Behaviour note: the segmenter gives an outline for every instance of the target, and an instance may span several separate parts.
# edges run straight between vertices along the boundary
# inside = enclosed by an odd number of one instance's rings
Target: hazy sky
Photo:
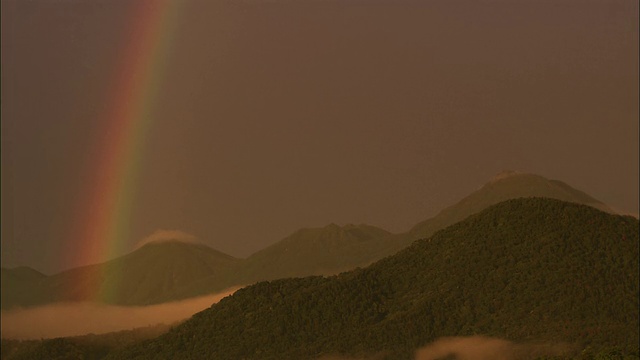
[[[143,139],[130,231],[125,242],[131,245],[159,228],[190,232],[216,249],[241,258],[285,237],[299,228],[365,222],[395,232],[404,231],[472,192],[502,170],[513,169],[561,180],[624,212],[638,213],[638,2],[634,0],[479,0],[455,1],[413,0],[264,0],[208,1],[186,1],[176,19],[151,121]],[[60,262],[60,253],[75,251],[68,238],[84,183],[87,165],[100,160],[94,157],[95,134],[102,129],[115,64],[121,59],[132,18],[129,0],[92,1],[2,0],[2,266],[28,265],[49,273],[81,264]]]

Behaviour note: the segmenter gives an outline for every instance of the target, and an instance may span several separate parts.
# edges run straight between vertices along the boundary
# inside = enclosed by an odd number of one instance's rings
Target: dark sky
[[[179,16],[151,125],[147,131],[127,243],[131,245],[158,229],[181,230],[195,235],[214,248],[241,258],[285,237],[299,228],[351,223],[369,223],[399,233],[471,193],[503,169],[513,169],[562,180],[623,212],[638,213],[638,2],[634,0],[468,0],[464,1],[400,0],[241,0],[237,1],[186,1]],[[110,76],[123,51],[131,12],[128,1],[96,1],[2,0],[2,266],[28,265],[48,273],[82,264],[60,262],[60,253],[75,251],[66,247],[87,162],[91,162],[96,131],[102,129]]]

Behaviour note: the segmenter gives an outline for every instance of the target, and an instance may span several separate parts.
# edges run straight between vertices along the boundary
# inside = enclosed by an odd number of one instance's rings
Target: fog
[[[519,344],[500,339],[481,336],[472,336],[470,337],[451,337],[441,338],[434,342],[420,349],[416,353],[415,360],[432,360],[441,359],[447,357],[452,357],[457,360],[516,360],[533,359],[545,355],[558,355],[566,353],[572,350],[572,346],[565,344],[533,344],[529,343]]]
[[[567,344],[561,343],[556,344],[516,343],[501,339],[482,336],[472,336],[468,337],[446,337],[440,338],[428,345],[417,350],[415,355],[414,360],[441,360],[445,359],[466,360],[528,360],[546,356],[560,355],[569,353],[575,349],[575,347]],[[367,359],[336,355],[319,357],[317,360],[377,360],[384,357],[384,352],[380,354],[366,358]]]
[[[208,307],[225,297],[234,293],[238,288],[233,288],[220,293],[181,301],[149,306],[129,307],[108,305],[95,303],[61,303],[34,308],[9,310],[1,312],[2,338],[31,339],[49,338],[82,335],[92,333],[97,334],[130,329],[163,323],[168,324],[183,320]]]

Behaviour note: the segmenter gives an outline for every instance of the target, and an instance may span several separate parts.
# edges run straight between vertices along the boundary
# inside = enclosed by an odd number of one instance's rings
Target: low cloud
[[[444,337],[439,339],[428,345],[417,350],[415,354],[414,360],[530,360],[545,356],[565,355],[575,351],[577,349],[567,344],[549,344],[515,343],[501,339],[482,336],[471,336],[469,337]],[[332,355],[320,357],[316,360],[378,360],[384,358],[384,353],[378,353],[380,354],[365,358],[357,358],[339,355]]]
[[[164,242],[173,241],[178,241],[188,243],[203,244],[195,236],[185,232],[178,230],[170,230],[158,229],[150,235],[146,237],[136,244],[135,248],[137,249],[147,244],[152,243]]]
[[[159,324],[169,324],[186,319],[196,313],[209,307],[223,298],[234,293],[238,288],[234,288],[216,294],[169,303],[140,307],[132,307],[116,306],[93,303],[59,303],[35,308],[1,311],[2,338],[35,339],[74,336],[92,333],[97,334],[123,330]]]
[[[473,336],[469,337],[448,337],[439,339],[431,344],[418,350],[416,353],[415,360],[433,360],[451,357],[452,359],[461,360],[523,360],[534,359],[541,356],[548,355],[559,355],[567,353],[571,351],[572,347],[566,344],[518,344],[510,342],[506,340],[481,336]]]

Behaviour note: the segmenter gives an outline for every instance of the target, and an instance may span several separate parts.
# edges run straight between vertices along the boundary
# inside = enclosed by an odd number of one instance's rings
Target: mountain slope
[[[196,296],[221,290],[232,285],[245,285],[254,283],[258,281],[315,275],[329,275],[352,269],[358,266],[366,266],[374,260],[373,252],[378,251],[387,245],[385,241],[391,234],[385,230],[364,224],[339,226],[334,223],[322,228],[311,228],[301,229],[280,241],[266,248],[255,253],[246,259],[231,273],[226,278],[214,277],[204,278],[184,290],[184,297]]]
[[[348,270],[371,261],[367,256],[367,248],[375,248],[379,244],[380,240],[390,235],[387,231],[376,227],[365,225],[347,225],[343,227],[331,224],[323,228],[303,229],[298,231],[279,242],[250,256],[243,268],[248,279],[262,280],[311,275],[325,275]],[[261,276],[267,272],[267,277]]]
[[[508,172],[496,176],[488,183],[456,204],[443,210],[439,214],[416,225],[408,232],[400,234],[391,234],[382,229],[366,225],[349,225],[341,227],[334,224],[321,228],[299,230],[288,237],[252,255],[245,260],[233,259],[226,255],[205,247],[198,248],[193,244],[179,248],[186,251],[171,251],[169,245],[154,244],[167,251],[143,251],[149,255],[133,255],[98,266],[92,266],[71,270],[42,282],[47,286],[25,286],[5,296],[7,287],[3,286],[3,310],[8,306],[41,304],[58,301],[86,300],[86,289],[98,286],[104,288],[100,297],[116,304],[141,305],[192,297],[216,292],[232,286],[251,284],[257,281],[291,277],[315,275],[328,275],[368,265],[375,261],[396,253],[418,239],[430,236],[437,231],[451,225],[504,200],[532,196],[552,198],[588,205],[609,212],[613,212],[607,206],[586,194],[556,180],[549,180],[537,175]],[[150,260],[154,258],[165,260]]]
[[[300,276],[319,275],[328,275],[368,265],[384,257],[394,254],[418,239],[430,236],[437,231],[464,219],[502,201],[523,197],[544,197],[588,205],[607,212],[614,212],[604,204],[584,193],[560,181],[550,180],[537,175],[514,172],[504,172],[494,177],[491,181],[453,206],[445,209],[435,217],[415,225],[409,232],[401,234],[392,234],[384,230],[368,225],[348,225],[344,227],[332,224],[322,228],[300,230],[279,242],[250,256],[240,268],[231,282],[237,284],[250,284],[256,281]],[[216,281],[212,281],[201,289],[210,288],[218,291],[222,286],[214,286]]]
[[[29,305],[32,300],[38,298],[38,289],[47,276],[29,267],[18,267],[13,269],[1,268],[1,282],[2,290],[0,291],[2,308],[8,308],[21,305]]]
[[[89,267],[64,273],[53,277],[50,283],[55,282],[55,288],[62,296],[78,294],[88,286],[96,283],[100,284],[100,297],[110,303],[124,305],[144,305],[176,300],[182,298],[179,294],[183,288],[203,278],[213,276],[222,278],[238,264],[239,260],[203,245],[175,241],[150,243],[131,253],[103,264],[97,267]],[[73,298],[58,298],[58,300],[82,300]]]
[[[76,268],[45,278],[31,294],[36,294],[25,304],[32,305],[71,301],[93,301],[97,300],[120,305],[144,305],[153,304],[181,299],[184,288],[206,277],[215,277],[224,278],[239,264],[239,260],[203,245],[176,241],[164,241],[155,243],[150,243],[126,255],[104,263]],[[3,283],[3,294],[14,290],[10,287],[5,287]],[[3,301],[3,309],[9,308]]]
[[[612,215],[590,207],[549,199],[532,198],[512,200],[498,204],[366,268],[326,278],[314,277],[264,282],[242,289],[162,336],[113,355],[112,359],[214,358],[219,359],[306,359],[328,354],[368,355],[379,353],[388,358],[410,358],[414,349],[442,336],[463,336],[481,334],[517,341],[565,342],[579,347],[637,349],[638,335],[638,219]]]
[[[390,246],[379,254],[379,258],[390,255],[407,246],[413,241],[430,236],[439,230],[456,223],[495,204],[508,200],[525,197],[543,197],[587,205],[609,213],[615,213],[608,206],[585,193],[574,188],[560,181],[547,179],[541,176],[513,171],[506,171],[497,175],[479,189],[470,194],[457,203],[444,209],[435,216],[417,224],[407,232],[396,237],[395,241],[390,242]]]
[[[1,271],[2,277],[2,281],[36,281],[46,277],[47,276],[34,269],[26,266],[20,266],[22,267],[10,268],[2,268]]]
[[[108,352],[148,339],[154,338],[168,331],[171,325],[159,325],[145,327],[102,334],[91,334],[80,336],[39,340],[14,340],[2,338],[0,358],[8,360],[37,359],[99,359],[104,357]]]

